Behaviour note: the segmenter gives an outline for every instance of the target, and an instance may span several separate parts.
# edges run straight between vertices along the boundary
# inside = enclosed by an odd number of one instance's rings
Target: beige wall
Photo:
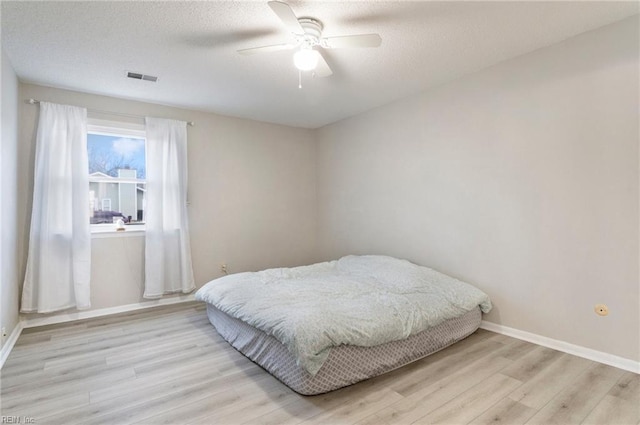
[[[406,258],[473,283],[489,293],[496,306],[487,321],[639,361],[640,307],[638,264],[639,208],[638,157],[639,117],[638,21],[635,17],[506,62],[434,90],[320,129],[318,133],[318,233],[321,258],[328,259],[355,253],[377,253]],[[607,303],[611,314],[605,318],[594,315],[594,304]]]
[[[17,172],[18,126],[18,79],[3,49],[1,55],[1,110],[0,199],[0,323],[9,335],[18,323],[18,270],[19,266],[17,252],[18,241],[17,222],[18,217],[17,202]],[[5,343],[6,338],[0,336],[0,346]]]
[[[21,273],[24,273],[31,201],[38,107],[22,102],[29,98],[82,106],[94,109],[195,121],[196,125],[188,128],[189,192],[189,212],[194,274],[198,286],[221,275],[220,264],[227,263],[230,272],[257,270],[270,267],[303,265],[314,261],[316,212],[314,139],[311,131],[200,112],[20,83],[20,146],[18,162],[20,191],[19,231],[20,235]],[[142,302],[144,238],[137,236],[108,238],[94,238],[92,245],[92,309]],[[115,120],[123,118],[89,113],[90,117]]]

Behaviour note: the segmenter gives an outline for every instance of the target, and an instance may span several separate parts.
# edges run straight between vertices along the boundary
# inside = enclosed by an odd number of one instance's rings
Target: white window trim
[[[143,124],[104,120],[93,118],[88,118],[87,129],[87,133],[109,135],[118,135],[145,139],[145,151],[146,149],[146,130]],[[144,236],[146,228],[145,224],[125,225],[125,231],[117,231],[114,224],[106,223],[100,224],[90,224],[92,238],[127,237]],[[113,183],[146,183],[146,180],[138,179],[126,179],[114,178],[108,182]],[[107,181],[106,179],[95,179],[90,178],[89,182],[103,182]]]
[[[144,224],[134,225],[125,225],[125,231],[117,231],[114,224],[105,223],[103,224],[91,224],[91,238],[129,237],[139,237],[145,235],[146,227]]]
[[[92,118],[88,118],[87,131],[93,133],[110,135],[115,133],[119,135],[136,137],[139,138],[146,138],[146,133],[145,126],[142,124],[111,121]]]

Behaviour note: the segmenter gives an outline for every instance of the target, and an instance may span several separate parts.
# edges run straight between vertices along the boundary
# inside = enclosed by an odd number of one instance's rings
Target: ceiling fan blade
[[[341,36],[322,38],[323,46],[330,48],[350,48],[373,47],[380,47],[382,40],[379,34],[362,34],[360,35]]]
[[[333,73],[321,52],[319,51],[318,50],[319,56],[319,58],[318,63],[314,71],[314,74],[318,77],[327,77],[333,74]]]
[[[283,2],[277,1],[269,1],[268,4],[273,11],[280,19],[288,30],[293,33],[298,35],[304,34],[304,30],[300,24],[298,19],[289,5]]]
[[[251,48],[238,50],[237,52],[242,55],[250,55],[260,53],[266,53],[278,51],[283,50],[288,50],[297,47],[293,44],[276,44],[278,45],[273,45]]]

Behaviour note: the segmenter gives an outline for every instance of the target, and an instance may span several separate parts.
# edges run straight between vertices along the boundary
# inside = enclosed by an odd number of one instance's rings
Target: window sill
[[[125,231],[117,231],[114,225],[107,224],[105,225],[91,225],[91,238],[101,238],[124,237],[144,237],[145,233],[145,225],[137,225],[125,226]]]

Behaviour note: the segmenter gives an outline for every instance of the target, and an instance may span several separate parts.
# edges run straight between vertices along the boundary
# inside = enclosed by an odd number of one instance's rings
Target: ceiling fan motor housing
[[[320,39],[322,32],[323,27],[322,23],[318,20],[311,18],[298,18],[298,21],[303,29],[305,33],[301,35],[297,35],[298,42],[300,43],[303,48],[312,48],[315,46],[320,45]]]

